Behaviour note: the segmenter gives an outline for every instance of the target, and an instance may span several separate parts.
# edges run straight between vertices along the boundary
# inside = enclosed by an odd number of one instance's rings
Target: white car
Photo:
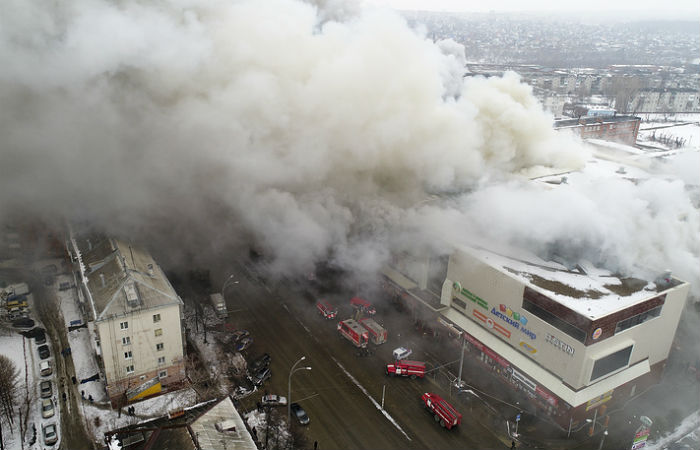
[[[412,350],[404,347],[399,347],[393,350],[393,356],[396,361],[404,359],[408,357],[412,354]]]
[[[58,440],[56,425],[53,423],[44,426],[42,423],[42,429],[44,440],[45,445],[54,445]]]
[[[272,394],[262,396],[261,405],[266,406],[282,406],[287,405],[287,401],[286,397],[276,395]]]
[[[54,406],[52,400],[50,399],[46,399],[42,400],[42,417],[45,418],[49,418],[54,416],[55,412]]]

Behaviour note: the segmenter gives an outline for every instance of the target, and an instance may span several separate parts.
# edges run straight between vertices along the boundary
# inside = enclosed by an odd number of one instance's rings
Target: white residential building
[[[185,378],[184,337],[182,322],[182,301],[176,293],[162,270],[147,251],[118,240],[101,236],[71,237],[69,249],[73,260],[78,262],[81,276],[81,296],[85,301],[85,309],[95,335],[95,346],[106,383],[107,392],[113,405],[119,405],[167,390],[178,389]]]

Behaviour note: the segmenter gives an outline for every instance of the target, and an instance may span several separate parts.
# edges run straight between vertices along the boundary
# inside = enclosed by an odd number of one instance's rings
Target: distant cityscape
[[[533,93],[555,117],[572,117],[610,113],[679,113],[700,112],[700,97],[697,90],[700,85],[700,35],[695,22],[661,21],[588,23],[571,19],[548,19],[526,15],[437,13],[433,12],[408,12],[404,15],[413,27],[425,27],[425,32],[434,40],[452,39],[466,47],[467,75],[497,76],[508,70],[517,72],[533,89]]]

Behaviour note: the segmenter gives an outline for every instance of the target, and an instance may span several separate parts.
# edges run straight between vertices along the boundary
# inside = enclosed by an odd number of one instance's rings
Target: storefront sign
[[[535,390],[537,394],[541,397],[549,404],[554,407],[556,407],[558,403],[558,401],[556,397],[543,389],[539,386],[537,386]]]
[[[612,394],[613,396],[614,389],[592,399],[587,402],[586,411],[593,409],[607,402],[612,399]]]
[[[546,332],[545,341],[553,345],[569,355],[573,356],[576,350],[568,344],[560,340],[554,336]]]
[[[508,362],[493,351],[487,347],[483,346],[483,353],[496,362],[500,365],[507,368],[511,365]]]
[[[521,340],[519,344],[522,349],[527,352],[533,355],[537,352],[537,349],[532,346],[526,342]]]
[[[602,332],[602,328],[599,327],[593,332],[592,337],[595,341],[596,340],[601,336]]]
[[[483,323],[486,328],[492,329],[503,335],[507,339],[509,339],[511,335],[511,332],[499,324],[495,323],[490,317],[488,317],[479,311],[477,310],[473,310],[473,316]]]
[[[514,312],[504,304],[500,304],[497,311],[495,307],[491,309],[491,314],[497,317],[511,326],[521,331],[532,340],[536,339],[535,333],[525,328],[525,325],[528,321],[526,317],[516,312]]]
[[[482,343],[473,337],[469,334],[465,332],[463,335],[465,339],[473,345],[478,349],[482,351],[483,351],[484,347]]]
[[[534,392],[536,391],[537,385],[522,374],[517,371],[514,368],[512,371],[512,378],[517,381],[521,385]]]
[[[458,293],[465,297],[479,306],[487,310],[488,310],[488,302],[482,299],[465,288],[462,287],[461,283],[457,282],[453,282],[453,289]]]
[[[650,429],[647,427],[641,426],[643,427],[638,428],[632,446],[632,450],[638,450],[646,447],[646,442],[650,433]]]

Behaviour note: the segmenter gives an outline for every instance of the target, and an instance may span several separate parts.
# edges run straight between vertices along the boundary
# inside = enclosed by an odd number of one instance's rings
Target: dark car
[[[254,360],[250,365],[251,372],[255,373],[261,370],[261,369],[269,367],[271,359],[270,355],[268,353],[264,353],[264,354]]]
[[[45,380],[40,382],[40,394],[42,399],[49,398],[52,396],[52,384],[50,380]]]
[[[46,359],[50,357],[50,351],[48,346],[46,345],[42,345],[38,347],[38,352],[41,359]]]
[[[290,405],[290,409],[301,425],[307,425],[310,423],[310,419],[304,409],[297,403],[293,403]]]
[[[252,378],[252,382],[257,386],[261,385],[267,380],[271,377],[271,372],[269,368],[263,368],[254,374]]]
[[[30,328],[34,327],[35,323],[34,320],[24,317],[26,318],[21,318],[17,319],[12,322],[12,326],[15,328]]]
[[[37,345],[40,345],[46,343],[46,339],[45,330],[40,327],[35,327],[30,330],[21,332],[19,333],[28,338],[34,338]]]

